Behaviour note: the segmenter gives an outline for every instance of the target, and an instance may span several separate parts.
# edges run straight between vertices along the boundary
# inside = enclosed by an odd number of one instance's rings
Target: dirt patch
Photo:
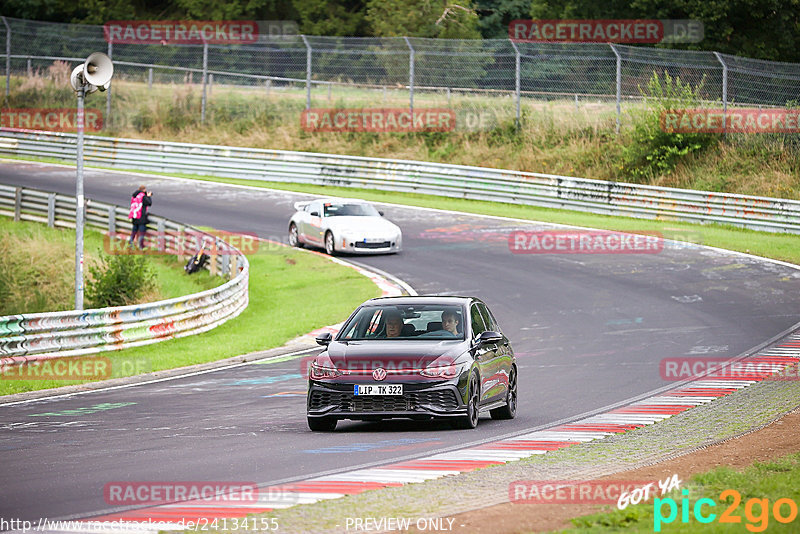
[[[664,462],[598,479],[616,481],[623,480],[663,480],[677,473],[681,480],[685,480],[696,474],[722,466],[742,470],[757,462],[770,461],[789,454],[800,451],[800,411],[796,410],[781,419],[758,431]],[[541,532],[572,528],[570,519],[602,511],[604,505],[590,504],[522,504],[506,503],[499,505],[455,515],[453,525],[453,532],[487,533],[491,534]]]

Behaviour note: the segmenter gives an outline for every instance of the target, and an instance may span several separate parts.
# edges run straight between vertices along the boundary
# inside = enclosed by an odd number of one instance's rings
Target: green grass
[[[755,464],[740,472],[724,466],[695,476],[681,484],[682,490],[688,490],[688,496],[674,490],[668,497],[675,500],[677,515],[671,523],[660,525],[660,532],[724,533],[733,532],[798,532],[798,519],[784,525],[778,522],[773,514],[774,503],[779,499],[791,499],[796,509],[800,504],[800,453],[795,453],[771,462]],[[576,528],[568,532],[619,532],[654,533],[656,504],[652,499],[648,502],[630,506],[621,511],[615,508],[610,511],[572,519]],[[707,524],[700,523],[693,514],[695,504],[702,498],[711,499],[717,506],[702,505],[702,513],[706,516],[715,512],[715,520]],[[729,509],[731,518],[740,518],[739,525],[720,523],[720,516]],[[726,490],[735,490],[741,497],[738,506],[734,508],[734,496],[719,497]],[[749,503],[751,499],[768,499],[768,509],[763,513],[759,504]],[[688,498],[688,516],[686,524],[682,520],[682,502],[683,498]],[[661,517],[670,517],[669,504],[660,504]],[[781,508],[781,514],[788,517],[791,506],[785,503]]]
[[[275,347],[314,329],[343,320],[360,302],[379,295],[380,291],[371,281],[354,270],[334,263],[319,255],[287,248],[263,247],[257,253],[247,257],[250,262],[249,305],[241,315],[206,333],[133,348],[99,354],[111,359],[112,377],[126,376],[208,362]],[[0,395],[80,383],[76,381],[0,380]],[[184,289],[194,279],[175,269],[177,282],[181,282]],[[173,287],[180,295],[198,291],[197,287],[182,292]]]
[[[75,230],[48,227],[42,223],[23,221],[16,222],[10,217],[0,216],[0,270],[4,274],[0,278],[0,315],[70,310],[74,308],[74,268]],[[155,292],[144,295],[140,302],[164,300],[202,291],[221,285],[225,281],[204,271],[197,276],[187,277],[183,271],[183,262],[174,256],[149,256],[149,264],[156,276],[157,286]],[[88,280],[90,266],[97,264],[104,248],[104,238],[102,233],[87,227],[84,236],[84,277]],[[90,308],[90,303],[85,300],[83,305]]]

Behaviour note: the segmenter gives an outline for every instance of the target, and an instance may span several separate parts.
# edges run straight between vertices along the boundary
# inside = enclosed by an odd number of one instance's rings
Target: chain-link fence
[[[81,63],[92,51],[106,51],[115,64],[115,81],[154,84],[189,84],[200,89],[201,122],[214,104],[211,98],[215,86],[256,90],[293,99],[306,109],[320,107],[392,107],[413,108],[453,106],[470,111],[490,109],[493,117],[522,118],[524,108],[540,100],[574,102],[590,100],[614,103],[618,129],[623,105],[642,98],[642,90],[655,71],[701,87],[701,99],[721,105],[795,106],[800,96],[800,64],[763,61],[716,53],[606,44],[513,42],[506,39],[484,40],[329,37],[295,35],[279,37],[260,36],[257,42],[246,44],[109,44],[104,37],[102,26],[40,22],[2,17],[0,43],[4,43],[6,90],[8,96],[10,76],[28,76],[58,60]],[[111,115],[113,91],[106,93],[106,119],[115,120]]]

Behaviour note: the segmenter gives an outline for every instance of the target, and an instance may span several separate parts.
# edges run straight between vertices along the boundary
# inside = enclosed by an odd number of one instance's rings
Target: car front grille
[[[355,248],[377,249],[380,248],[390,248],[390,241],[385,241],[383,242],[355,242],[354,244]]]
[[[309,405],[310,410],[318,410],[334,406],[341,411],[364,412],[390,412],[395,411],[402,412],[419,410],[423,407],[430,407],[438,411],[455,410],[459,405],[454,391],[447,389],[439,390],[415,392],[409,392],[402,395],[382,396],[356,396],[351,393],[328,391],[313,391]]]

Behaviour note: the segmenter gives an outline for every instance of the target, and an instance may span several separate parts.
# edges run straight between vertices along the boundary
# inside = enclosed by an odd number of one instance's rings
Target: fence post
[[[21,213],[21,200],[22,188],[18,186],[15,190],[14,218],[14,221],[20,221]]]
[[[312,48],[306,36],[305,35],[301,35],[302,38],[307,50],[306,59],[306,109],[311,109],[311,87],[312,65]]]
[[[149,68],[148,69],[148,89],[152,89],[153,79],[153,68],[151,67]]]
[[[728,78],[728,69],[727,65],[724,61],[721,56],[718,52],[713,52],[716,58],[722,66],[722,89],[723,111],[724,120],[723,129],[723,133],[726,134],[727,132],[727,100]]]
[[[27,60],[27,73],[28,77],[32,77],[32,58],[28,57]]]
[[[271,79],[267,79],[265,83],[266,90],[266,94],[268,97],[270,96],[272,81]]]
[[[520,106],[521,86],[521,56],[518,48],[516,44],[513,40],[509,40],[515,52],[515,88],[516,110],[516,127],[519,128],[521,120]]]
[[[614,44],[608,43],[616,57],[616,126],[615,130],[618,135],[620,128],[621,102],[621,56],[618,52]]]
[[[211,95],[212,95],[213,91],[213,73],[208,75],[208,94]]]
[[[11,30],[5,16],[1,17],[6,29],[6,80],[5,95],[8,99],[10,92],[10,66],[11,44]]]
[[[109,125],[110,127],[111,117],[111,96],[112,90],[110,82],[106,91],[106,115],[103,121],[103,129],[106,130]],[[110,40],[108,44],[107,54],[109,58],[113,60],[113,44]]]
[[[116,206],[111,205],[108,209],[108,232],[111,238],[113,239],[116,232]]]
[[[201,123],[205,123],[206,111],[207,87],[207,79],[208,49],[208,43],[204,41],[203,46],[203,59],[202,82],[202,92],[201,115]]]
[[[414,80],[415,74],[414,70],[415,64],[415,51],[408,37],[404,37],[406,43],[408,47],[410,52],[409,59],[409,92],[410,90],[409,98],[410,110],[413,117],[414,101]]]
[[[55,224],[55,210],[56,194],[51,192],[48,196],[48,211],[47,215],[48,221],[48,227],[53,228]]]

